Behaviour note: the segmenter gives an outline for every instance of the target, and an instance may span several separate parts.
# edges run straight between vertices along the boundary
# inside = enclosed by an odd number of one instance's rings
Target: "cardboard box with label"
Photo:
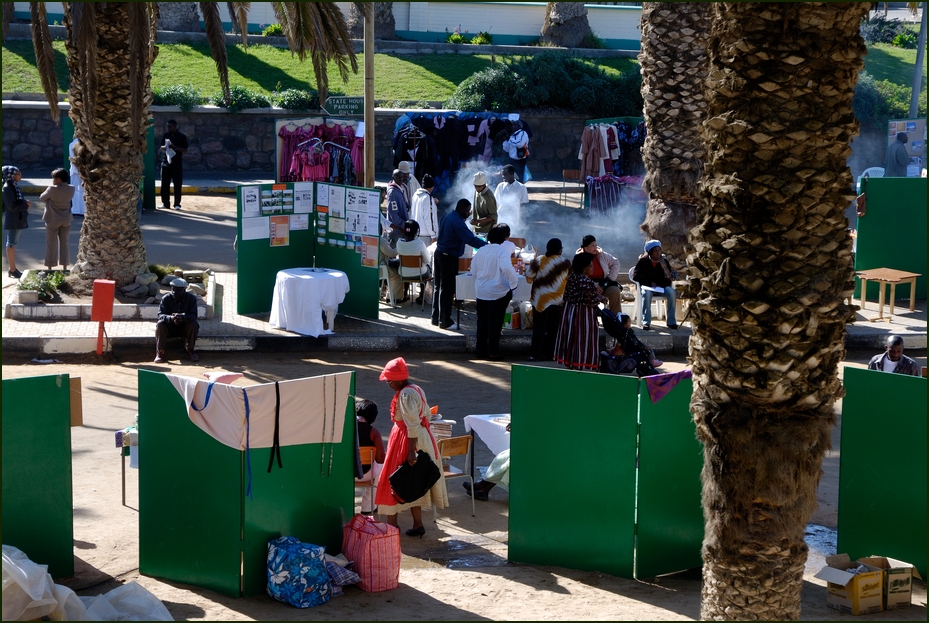
[[[920,575],[912,564],[887,557],[873,556],[858,560],[866,566],[883,570],[883,606],[885,610],[908,607],[911,605],[913,577],[921,579]]]
[[[814,576],[827,582],[827,607],[856,615],[883,611],[883,570],[858,562],[852,562],[846,553],[826,557],[827,566]],[[865,570],[858,573],[848,571],[863,565]]]

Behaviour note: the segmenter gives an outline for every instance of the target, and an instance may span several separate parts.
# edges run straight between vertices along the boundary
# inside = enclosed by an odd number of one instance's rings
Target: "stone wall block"
[[[208,167],[212,170],[231,170],[236,161],[235,156],[224,152],[207,155],[205,159]]]
[[[208,156],[223,151],[223,145],[221,141],[213,140],[212,141],[208,141],[201,144],[200,148],[204,156]]]
[[[250,168],[251,164],[252,158],[250,153],[246,151],[240,151],[236,153],[235,160],[236,167],[239,169],[246,169]]]
[[[13,147],[11,155],[12,161],[16,163],[14,166],[21,168],[25,164],[34,164],[42,161],[42,148],[33,144],[25,143],[19,143]]]
[[[261,141],[259,137],[254,135],[254,131],[252,134],[248,135],[244,138],[245,144],[245,148],[249,151],[257,151],[260,149]]]

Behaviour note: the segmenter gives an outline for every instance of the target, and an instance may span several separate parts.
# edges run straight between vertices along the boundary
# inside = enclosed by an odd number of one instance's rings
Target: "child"
[[[364,475],[358,482],[367,482],[372,481],[376,485],[382,466],[385,460],[385,450],[381,435],[372,425],[378,414],[378,407],[373,401],[359,398],[356,402],[356,424],[358,431],[359,445],[363,447],[375,447],[375,463],[371,465],[362,464]],[[373,515],[376,510],[373,500],[376,487],[366,487],[362,494],[361,512],[365,515]]]
[[[653,367],[658,368],[664,363],[656,358],[652,350],[635,336],[633,330],[630,316],[626,314],[621,314],[619,318],[625,331],[625,336],[621,339],[617,339],[616,345],[608,352],[612,356],[620,356],[622,355],[631,356],[638,352],[642,352],[646,353],[650,362]]]

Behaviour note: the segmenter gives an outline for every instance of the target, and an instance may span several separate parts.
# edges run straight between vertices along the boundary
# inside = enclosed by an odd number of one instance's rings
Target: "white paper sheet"
[[[329,186],[329,213],[331,217],[344,218],[345,214],[345,188],[337,186]]]
[[[295,214],[291,216],[290,222],[290,226],[292,231],[301,230],[308,230],[309,224],[309,216],[305,214]]]
[[[242,218],[242,239],[247,240],[270,239],[270,222],[269,217],[265,216],[266,217]]]
[[[329,219],[328,224],[330,233],[336,233],[340,234],[345,232],[346,223],[344,219],[334,217]]]
[[[293,204],[294,212],[299,214],[306,213],[311,213],[314,211],[313,192],[313,182],[295,182],[293,192],[294,200]]]
[[[317,197],[316,204],[320,206],[329,206],[329,184],[317,184]]]
[[[260,187],[256,186],[241,186],[242,208],[242,214],[243,218],[252,217],[260,216]]]

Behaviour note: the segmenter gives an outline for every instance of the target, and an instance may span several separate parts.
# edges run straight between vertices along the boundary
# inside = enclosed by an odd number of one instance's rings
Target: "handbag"
[[[528,151],[528,146],[518,147],[516,148],[517,159],[523,159],[527,158],[529,154]]]
[[[438,467],[424,451],[420,450],[417,454],[417,461],[412,466],[406,461],[390,475],[389,480],[393,497],[401,504],[410,503],[424,496],[441,477],[441,472]]]

